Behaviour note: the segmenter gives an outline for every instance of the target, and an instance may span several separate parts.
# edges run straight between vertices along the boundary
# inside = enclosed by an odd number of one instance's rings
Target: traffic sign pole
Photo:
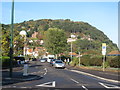
[[[103,71],[105,71],[105,55],[103,55]]]
[[[106,50],[106,43],[102,43],[102,49],[103,61],[103,71],[105,71],[105,62]]]

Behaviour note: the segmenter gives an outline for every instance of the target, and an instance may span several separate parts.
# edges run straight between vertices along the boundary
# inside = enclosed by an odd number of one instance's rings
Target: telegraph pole
[[[80,51],[79,54],[79,67],[81,62],[80,61]]]
[[[72,60],[72,40],[71,42],[71,62]]]
[[[11,19],[11,24],[10,37],[10,71],[9,76],[12,77],[12,70],[13,64],[12,66],[13,58],[13,29],[14,25],[13,27],[14,17],[14,0],[12,0],[12,6]]]

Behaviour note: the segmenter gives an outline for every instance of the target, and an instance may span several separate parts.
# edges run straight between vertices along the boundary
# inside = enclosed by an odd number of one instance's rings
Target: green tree
[[[45,37],[45,41],[44,39],[45,43],[45,46],[48,52],[52,54],[58,54],[62,53],[66,50],[67,46],[67,39],[65,33],[62,29],[54,28],[49,28],[47,32],[46,30]]]
[[[10,39],[9,30],[9,26],[7,25],[2,25],[2,36],[0,36],[1,38],[1,42],[0,40],[2,47],[1,48],[2,52],[2,56],[8,56],[9,55],[9,51]]]

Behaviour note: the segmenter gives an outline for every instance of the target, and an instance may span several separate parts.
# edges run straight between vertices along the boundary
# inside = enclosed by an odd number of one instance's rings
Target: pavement
[[[12,77],[9,76],[9,72],[10,74],[9,69],[2,69],[2,86],[16,83],[28,81],[37,80],[42,78],[42,76],[35,75],[31,74],[26,75],[28,76],[23,76],[23,66],[19,66],[21,67],[15,67],[13,68]]]

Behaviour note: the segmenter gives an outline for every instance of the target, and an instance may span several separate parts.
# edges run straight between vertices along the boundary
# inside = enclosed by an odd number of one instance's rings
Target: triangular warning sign
[[[53,82],[42,83],[44,84],[37,85],[35,86],[47,87],[55,87],[55,81],[51,81]]]

